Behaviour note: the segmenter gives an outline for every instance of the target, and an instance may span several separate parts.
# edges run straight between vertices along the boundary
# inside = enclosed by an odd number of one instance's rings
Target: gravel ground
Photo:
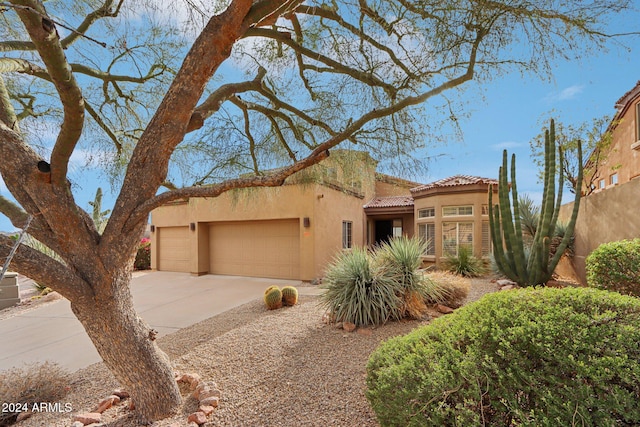
[[[404,334],[429,321],[405,321],[392,323],[360,333],[349,333],[322,322],[323,309],[319,307],[317,297],[306,296],[295,306],[273,311],[266,310],[261,300],[254,301],[159,339],[159,345],[169,354],[178,372],[197,372],[206,381],[215,381],[222,392],[219,408],[210,416],[206,426],[378,426],[377,422],[365,396],[365,369],[369,355],[382,341],[394,336]],[[39,413],[17,425],[22,427],[45,426],[71,426],[74,413],[91,411],[100,399],[106,397],[118,384],[102,363],[98,363],[71,375],[71,393],[61,402],[70,403],[74,412],[67,414]],[[123,403],[105,411],[100,425],[112,427],[138,426]],[[155,427],[187,426],[186,417],[197,408],[194,399],[186,399],[181,412],[175,417],[154,423]],[[497,290],[496,284],[484,279],[473,279],[471,285],[468,302]]]

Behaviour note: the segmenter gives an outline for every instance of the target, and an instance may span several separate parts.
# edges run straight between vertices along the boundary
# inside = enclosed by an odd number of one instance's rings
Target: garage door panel
[[[158,252],[159,256],[158,261],[158,270],[163,271],[189,272],[189,242],[188,227],[159,227],[157,230]]]
[[[210,224],[209,236],[210,272],[214,274],[239,275],[280,278],[299,278],[299,219],[290,219],[288,220],[258,221],[251,221],[216,223]]]

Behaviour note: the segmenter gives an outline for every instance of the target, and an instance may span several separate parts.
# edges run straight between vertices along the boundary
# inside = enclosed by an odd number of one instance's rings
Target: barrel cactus
[[[271,310],[278,309],[282,307],[282,293],[280,289],[276,286],[272,286],[265,291],[264,299],[265,303],[268,309]]]
[[[298,292],[296,288],[292,286],[286,286],[282,288],[282,301],[285,306],[292,306],[296,304],[297,304],[298,298]]]

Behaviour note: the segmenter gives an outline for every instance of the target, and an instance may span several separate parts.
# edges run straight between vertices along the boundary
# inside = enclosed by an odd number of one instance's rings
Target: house
[[[606,159],[600,167],[595,191],[587,196],[582,198],[575,229],[575,246],[572,265],[578,280],[584,284],[586,283],[586,259],[591,252],[604,243],[640,237],[640,198],[640,81],[614,104],[617,111],[609,128],[612,140],[610,145],[604,156]],[[566,220],[570,217],[573,203],[562,206],[560,219]]]
[[[602,155],[604,159],[594,173],[596,175],[593,180],[585,179],[585,182],[594,182],[594,192],[598,192],[640,177],[640,80],[636,85],[626,93],[615,103],[616,113],[608,129],[612,138],[610,146]],[[587,163],[596,161],[594,152],[587,161]]]
[[[312,280],[323,276],[325,268],[338,251],[356,246],[374,246],[394,236],[418,234],[430,243],[424,257],[425,265],[438,265],[442,257],[449,253],[455,254],[460,244],[472,247],[476,255],[487,255],[490,251],[488,220],[488,186],[498,182],[490,179],[466,176],[456,176],[425,185],[376,172],[376,163],[367,153],[347,150],[334,150],[329,158],[288,178],[283,186],[275,188],[258,188],[231,191],[215,198],[196,198],[164,205],[151,213],[151,267],[157,270],[188,272],[196,275],[217,274]]]

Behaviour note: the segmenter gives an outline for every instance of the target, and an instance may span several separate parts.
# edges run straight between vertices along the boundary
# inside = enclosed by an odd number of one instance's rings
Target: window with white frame
[[[618,175],[619,174],[615,173],[610,176],[610,185],[614,185],[618,184]]]
[[[465,246],[471,249],[473,248],[473,222],[442,222],[442,229],[443,255],[449,255],[458,256],[458,247]]]
[[[492,249],[490,231],[490,225],[488,221],[482,221],[482,257],[489,256],[491,253]]]
[[[442,215],[446,217],[447,216],[473,216],[473,205],[467,205],[465,206],[446,206],[442,208]]]
[[[392,235],[394,238],[397,237],[402,237],[402,219],[394,219],[392,222]]]
[[[419,238],[425,242],[426,246],[424,256],[435,256],[435,223],[424,223],[422,224],[418,224],[418,234]]]
[[[600,179],[598,184],[598,188],[600,189],[604,189],[606,187],[606,183],[605,179]]]
[[[352,248],[352,222],[350,221],[343,221],[342,224],[342,247],[343,249],[347,249]]]
[[[435,217],[435,207],[428,207],[430,208],[419,209],[418,212],[418,218],[430,218]]]

